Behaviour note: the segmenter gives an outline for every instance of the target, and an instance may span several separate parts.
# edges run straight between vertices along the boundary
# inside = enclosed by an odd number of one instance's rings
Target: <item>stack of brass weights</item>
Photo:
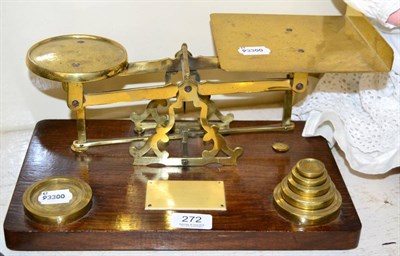
[[[319,160],[311,158],[306,158],[297,162],[290,173],[275,187],[273,194],[275,206],[278,212],[287,219],[297,224],[304,225],[318,225],[327,223],[333,220],[338,216],[342,202],[341,196],[328,174],[324,164]]]

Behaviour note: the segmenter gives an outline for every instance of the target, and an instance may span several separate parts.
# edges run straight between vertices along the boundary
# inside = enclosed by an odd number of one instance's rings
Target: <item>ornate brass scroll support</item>
[[[134,158],[133,165],[139,165],[160,164],[174,166],[192,166],[205,165],[211,163],[219,163],[225,165],[232,165],[236,164],[236,159],[242,154],[243,149],[239,147],[232,149],[228,147],[223,136],[218,132],[219,128],[217,125],[209,125],[210,112],[209,105],[215,106],[207,96],[203,96],[199,94],[199,82],[191,77],[189,62],[189,54],[185,43],[182,47],[180,55],[183,80],[178,86],[178,92],[176,101],[171,104],[168,109],[168,123],[164,125],[157,123],[155,134],[148,139],[143,147],[137,149],[133,143],[130,148],[130,153]],[[204,132],[203,139],[204,142],[212,142],[212,149],[203,151],[201,157],[170,157],[168,152],[159,150],[159,143],[167,143],[169,139],[168,133],[172,130],[175,124],[175,109],[182,109],[185,102],[192,102],[195,107],[200,109],[200,116],[199,123]],[[227,156],[223,157],[216,156],[220,151],[224,152]],[[183,143],[186,143],[187,136],[183,136]],[[219,112],[216,113],[223,119],[225,119]],[[214,106],[213,111],[217,110]],[[188,131],[185,128],[185,133]],[[147,155],[149,153],[154,155]]]

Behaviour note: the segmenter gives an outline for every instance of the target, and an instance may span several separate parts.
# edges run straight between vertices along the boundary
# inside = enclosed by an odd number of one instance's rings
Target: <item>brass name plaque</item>
[[[224,181],[182,181],[160,180],[155,181],[148,181],[147,184],[145,210],[205,210],[226,211],[226,206],[224,186]]]

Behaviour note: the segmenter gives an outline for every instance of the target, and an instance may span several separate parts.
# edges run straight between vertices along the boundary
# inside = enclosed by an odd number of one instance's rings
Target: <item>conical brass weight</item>
[[[338,216],[342,202],[341,196],[329,176],[324,164],[319,160],[311,158],[306,158],[297,162],[290,173],[275,187],[273,194],[275,207],[280,215],[294,223],[302,225],[318,225],[327,223],[333,220]]]

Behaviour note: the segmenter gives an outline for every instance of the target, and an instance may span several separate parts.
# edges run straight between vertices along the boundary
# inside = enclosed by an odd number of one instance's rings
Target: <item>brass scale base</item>
[[[9,248],[15,250],[255,250],[334,250],[355,248],[358,244],[361,226],[357,213],[329,148],[323,138],[302,138],[301,134],[304,124],[296,121],[295,130],[288,132],[237,134],[226,136],[227,143],[238,145],[243,145],[245,149],[237,166],[163,167],[133,166],[132,159],[125,144],[95,147],[84,153],[77,153],[70,150],[69,145],[76,135],[76,126],[74,120],[48,120],[37,123],[11,202],[4,225],[6,243]],[[298,226],[282,217],[276,210],[273,204],[273,191],[277,184],[287,175],[298,160],[311,157],[316,158],[324,163],[332,180],[342,197],[342,205],[338,218],[324,225],[308,226]],[[211,214],[213,218],[212,230],[170,229],[169,217],[173,211],[159,210],[145,210],[146,186],[148,180],[224,181],[226,201],[226,211],[179,211],[177,212]],[[87,214],[77,221],[61,226],[53,226],[41,225],[31,220],[25,215],[22,200],[23,193],[32,183],[52,176],[69,176],[79,178],[90,185],[93,195],[91,208]],[[133,136],[133,125],[132,121],[103,120],[87,120],[88,135],[94,138],[101,136],[107,138]],[[271,146],[278,138],[282,142],[289,144],[291,148],[287,153],[276,153]],[[202,144],[201,137],[190,141],[190,148],[193,154],[197,154],[199,149],[196,145]],[[169,146],[170,154],[179,154],[181,144],[177,141],[172,141]],[[233,122],[232,127],[270,124],[267,122]]]
[[[198,166],[197,161],[178,167],[146,166],[147,161],[132,166],[132,155],[137,162],[147,152],[134,149],[127,150],[126,144],[105,145],[85,151],[87,144],[86,137],[104,139],[133,137],[138,129],[131,121],[103,120],[85,120],[85,107],[96,105],[115,103],[115,98],[119,101],[154,100],[174,98],[179,93],[178,99],[204,105],[209,96],[217,94],[246,93],[278,90],[286,91],[282,126],[291,127],[291,92],[304,92],[308,73],[343,72],[384,72],[390,70],[393,52],[371,25],[359,14],[350,9],[345,17],[212,14],[211,23],[218,57],[191,58],[184,45],[179,58],[150,62],[128,63],[125,50],[117,43],[95,37],[67,37],[76,55],[61,56],[47,50],[63,49],[64,37],[43,41],[32,48],[27,61],[30,70],[45,78],[63,82],[63,87],[67,92],[67,103],[70,109],[76,112],[78,129],[74,120],[43,121],[37,124],[4,223],[5,240],[8,247],[15,250],[253,250],[302,250],[351,249],[358,245],[361,223],[331,152],[323,138],[304,138],[300,135],[305,123],[297,122],[292,131],[276,130],[264,133],[235,133],[224,136],[227,145],[241,146],[244,150],[239,160],[228,164]],[[323,162],[333,183],[341,195],[342,205],[338,216],[326,224],[300,226],[283,218],[273,204],[274,189],[299,161],[305,158],[315,158]],[[193,213],[212,214],[212,230],[173,229],[170,224],[172,210],[145,210],[152,206],[145,202],[147,181],[219,181],[224,183],[225,200],[220,211],[189,211]],[[43,225],[31,220],[24,212],[22,201],[23,193],[34,183],[55,176],[78,177],[90,186],[92,199],[90,210],[76,221],[63,225]],[[84,94],[83,83],[118,75],[126,76],[149,72],[175,72],[178,65],[182,68],[183,86],[171,84],[153,89],[146,88],[131,90],[89,94]],[[294,74],[294,84],[287,79],[266,82],[224,83],[191,81],[192,65],[200,69],[222,69],[226,71],[253,71]],[[191,158],[202,154],[202,138],[190,138],[185,147],[190,150]],[[179,140],[170,140],[167,151],[172,156],[187,154]],[[268,43],[271,50],[264,55],[243,56],[243,52]],[[253,127],[271,125],[271,122],[236,122],[229,127]],[[290,151],[278,153],[271,147],[276,141],[290,145]],[[203,127],[209,129],[205,111],[200,117]],[[98,63],[96,51],[100,51],[105,59]],[[217,144],[224,141],[210,130]],[[174,122],[170,120],[167,127],[171,128]],[[159,126],[158,131],[169,132]],[[69,149],[74,140],[73,148],[76,152]],[[337,43],[341,42],[339,51]]]

